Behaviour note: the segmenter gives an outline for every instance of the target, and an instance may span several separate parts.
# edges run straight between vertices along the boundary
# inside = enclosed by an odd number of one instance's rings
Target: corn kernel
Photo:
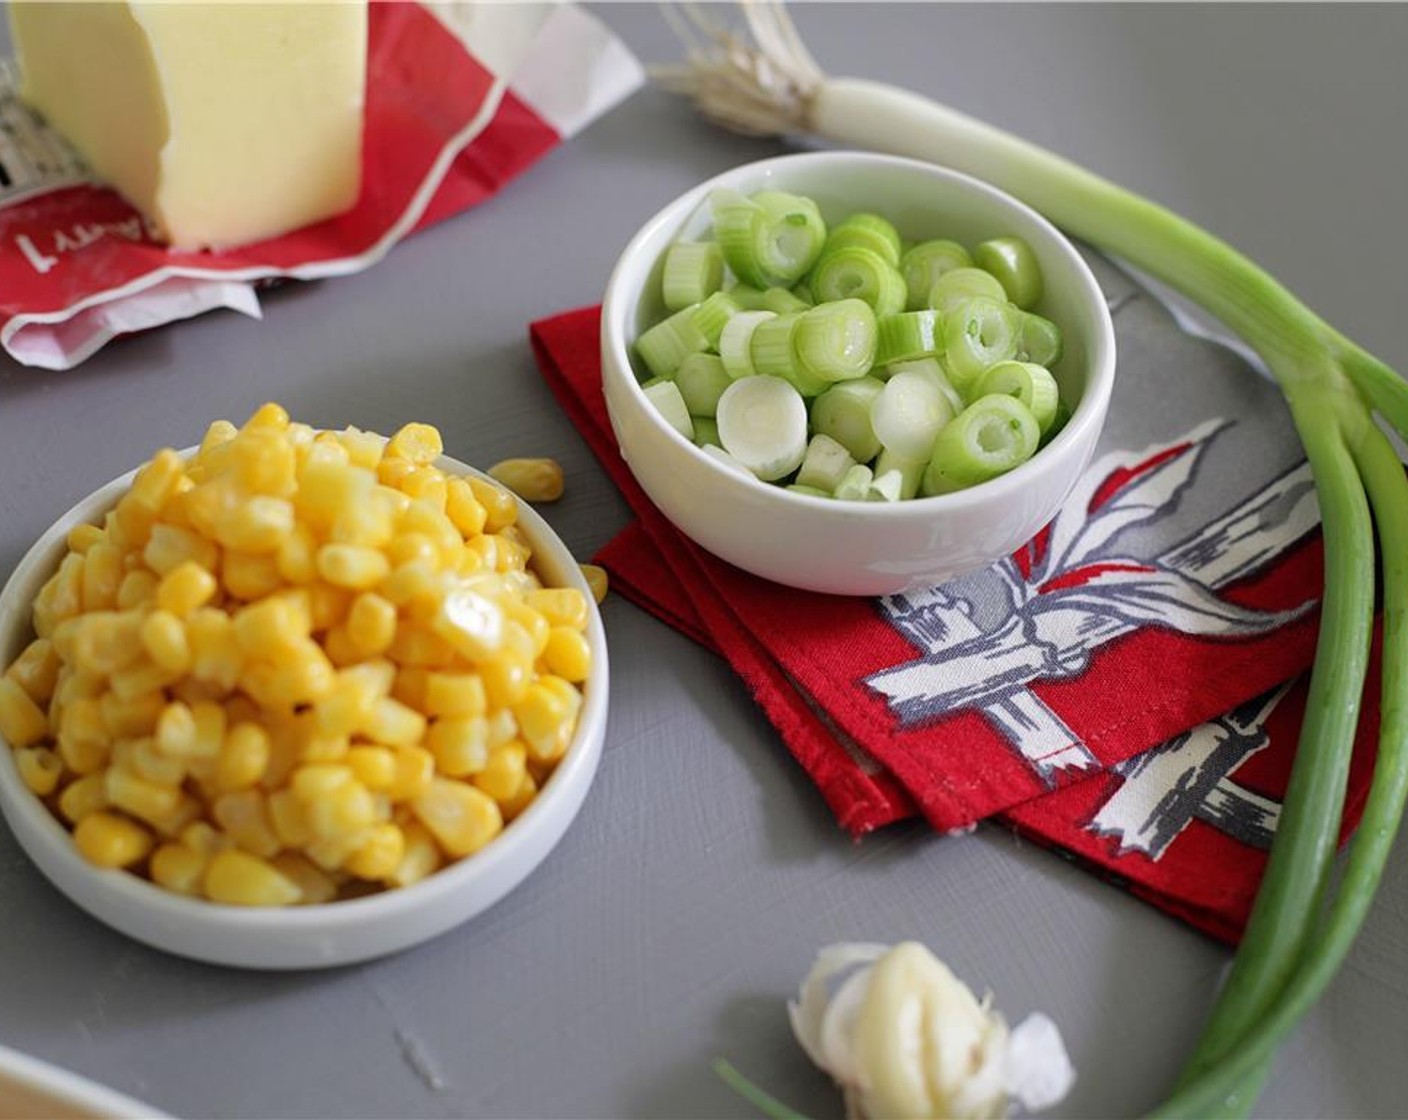
[[[332,901],[337,895],[337,884],[333,878],[301,854],[284,850],[270,860],[271,866],[295,884],[300,892],[299,903],[307,905],[314,905]]]
[[[431,624],[433,632],[452,645],[456,652],[473,661],[479,661],[495,653],[502,646],[504,627],[503,610],[497,603],[467,587],[461,587],[445,597],[436,616]]]
[[[397,670],[391,693],[393,698],[406,705],[424,713],[426,712],[425,700],[429,670],[416,666],[406,666]]]
[[[581,631],[586,629],[589,613],[585,596],[577,588],[540,588],[528,592],[524,597],[525,604],[544,617],[551,626],[565,627]]]
[[[48,717],[16,680],[9,676],[0,678],[0,735],[13,747],[27,747],[47,737],[49,730]]]
[[[245,789],[223,794],[215,799],[211,806],[211,815],[217,825],[242,849],[254,855],[265,857],[272,856],[280,849],[281,844],[272,827],[267,811],[264,795],[257,789]]]
[[[138,568],[125,573],[119,585],[115,604],[118,610],[130,610],[136,608],[149,606],[155,602],[160,584],[159,576],[143,568]]]
[[[433,467],[419,467],[408,474],[401,481],[399,490],[410,499],[424,502],[441,512],[445,512],[447,503],[447,481],[443,473]]]
[[[159,511],[174,490],[183,472],[183,464],[179,455],[172,449],[162,449],[137,471],[126,497],[130,498],[155,511]]]
[[[396,760],[393,751],[386,747],[360,745],[349,748],[345,757],[346,764],[359,782],[372,792],[391,789],[396,777]]]
[[[463,717],[449,717],[436,720],[427,731],[425,745],[434,757],[437,770],[442,774],[452,777],[467,777],[484,769],[489,760],[488,723],[482,715]]]
[[[84,523],[74,526],[66,536],[66,545],[71,552],[84,554],[94,545],[106,541],[106,536],[102,528],[96,525]]]
[[[311,453],[300,472],[299,487],[295,500],[295,508],[313,529],[327,531],[340,511],[360,505],[376,484],[376,475],[370,471],[347,465],[320,448]]]
[[[390,746],[410,746],[418,743],[425,734],[426,724],[425,716],[411,708],[385,696],[374,703],[364,729],[370,738]]]
[[[230,728],[220,751],[215,772],[215,787],[221,791],[230,792],[246,789],[257,784],[263,776],[269,760],[270,738],[263,728],[254,723],[242,722]]]
[[[273,552],[259,553],[245,552],[232,549],[224,553],[220,566],[220,581],[226,591],[234,598],[248,602],[271,595],[283,586],[283,578],[278,569],[277,558]]]
[[[403,666],[435,669],[449,667],[456,659],[456,649],[449,641],[434,632],[415,625],[399,624],[396,635],[386,655]]]
[[[384,548],[394,538],[396,521],[395,517],[396,495],[382,487],[375,487],[371,493],[355,504],[343,507],[334,516],[329,532],[329,540],[333,543],[347,544],[374,549]]]
[[[417,820],[413,819],[401,825],[404,851],[401,863],[389,878],[389,884],[399,887],[409,886],[425,878],[439,868],[444,861],[440,848],[432,834]]]
[[[140,638],[141,615],[137,612],[93,611],[79,618],[74,626],[72,658],[78,668],[100,675],[113,675],[129,666],[143,654]]]
[[[485,509],[486,519],[483,532],[493,534],[517,522],[517,501],[510,491],[492,482],[477,476],[468,476],[465,480],[474,498]]]
[[[180,674],[158,665],[141,655],[140,638],[136,641],[140,657],[130,665],[111,674],[109,680],[110,689],[121,699],[127,700],[154,690],[164,688],[179,678]]]
[[[307,620],[301,617],[288,601],[278,597],[271,597],[240,609],[232,616],[234,636],[242,652],[247,658],[281,662],[289,660],[296,656],[308,637]]]
[[[319,549],[316,556],[316,562],[319,575],[333,585],[354,590],[367,590],[379,583],[389,572],[390,568],[385,556],[375,549],[343,544],[326,544]]]
[[[433,836],[445,853],[453,858],[467,856],[480,849],[501,832],[503,824],[501,812],[492,798],[477,788],[449,778],[435,778],[427,791],[412,801],[411,809]]]
[[[311,528],[300,521],[280,543],[274,554],[275,565],[280,577],[292,584],[309,584],[317,577],[316,560],[317,540]]]
[[[154,737],[120,740],[113,748],[113,764],[126,766],[140,778],[158,785],[172,787],[179,786],[186,776],[186,768],[183,760],[171,756],[160,750]]]
[[[265,402],[254,411],[245,423],[242,430],[246,431],[262,428],[267,428],[282,431],[288,429],[290,422],[290,417],[286,410],[276,402]]]
[[[411,501],[397,519],[397,534],[413,533],[423,535],[432,541],[439,556],[441,567],[451,567],[464,548],[464,536],[445,513],[422,501]]]
[[[152,853],[149,868],[152,880],[160,886],[173,892],[188,895],[199,895],[202,878],[209,858],[179,842],[165,842]]]
[[[48,701],[53,694],[57,681],[60,664],[60,659],[50,639],[35,638],[5,671],[5,676],[17,683],[35,704],[42,704]]]
[[[105,790],[109,804],[149,824],[168,819],[180,810],[183,795],[179,788],[148,781],[129,769],[112,766],[107,769]]]
[[[511,821],[521,814],[535,798],[539,787],[531,773],[525,773],[519,787],[510,798],[500,802],[500,808],[506,822]]]
[[[532,503],[557,501],[564,493],[564,479],[562,467],[555,460],[548,458],[510,458],[494,464],[486,473],[492,478],[515,493],[524,500]]]
[[[535,682],[528,690],[525,696],[513,709],[521,736],[533,757],[543,761],[552,761],[560,757],[570,741],[575,713],[553,689]]]
[[[286,787],[270,792],[265,799],[266,809],[272,830],[282,846],[287,849],[303,847],[313,838],[304,805],[294,790]]]
[[[240,433],[231,443],[229,451],[230,467],[242,488],[253,494],[285,498],[292,494],[296,487],[296,455],[294,446],[280,431],[269,428],[254,428]]]
[[[424,709],[428,715],[443,717],[466,717],[483,715],[488,708],[483,681],[477,674],[465,673],[429,673],[426,679]]]
[[[135,822],[114,814],[100,811],[83,817],[77,824],[74,831],[74,841],[78,851],[90,862],[102,868],[118,868],[131,866],[146,857],[152,846],[153,840],[151,834]]]
[[[443,453],[443,444],[439,431],[431,425],[420,423],[408,423],[392,436],[386,445],[384,455],[391,457],[405,459],[417,464],[427,464],[432,462]]]
[[[245,657],[236,639],[232,619],[222,611],[214,608],[202,608],[194,611],[186,620],[187,637],[192,653],[191,674],[198,680],[216,683],[228,690],[237,682],[244,665]]]
[[[591,564],[581,564],[579,566],[583,577],[591,591],[596,603],[600,604],[605,598],[609,589],[609,576],[605,569],[597,565]]]
[[[297,885],[265,859],[238,849],[229,849],[216,854],[209,860],[201,887],[206,898],[219,903],[250,906],[285,906],[299,901],[301,893]]]
[[[206,570],[214,570],[219,560],[219,550],[216,544],[190,529],[164,524],[158,524],[153,526],[142,555],[147,567],[158,575],[165,576],[188,562]]]
[[[401,829],[393,823],[385,822],[369,828],[366,837],[343,864],[344,869],[356,876],[369,880],[385,880],[395,874],[404,860],[406,846],[405,837]]]
[[[533,678],[533,663],[531,657],[520,652],[505,649],[495,656],[485,659],[479,666],[489,709],[510,708],[523,699]]]
[[[546,647],[550,636],[551,624],[544,616],[518,599],[509,597],[502,604],[506,619],[514,623],[524,631],[528,638],[524,651],[529,658],[534,660],[542,654]]]
[[[186,672],[190,667],[192,656],[184,625],[177,616],[167,611],[158,610],[150,613],[142,622],[140,628],[140,639],[147,656],[156,664],[165,669],[180,673]]]
[[[483,532],[488,516],[484,506],[479,503],[468,483],[462,478],[454,477],[447,480],[446,489],[445,513],[465,538],[476,536]]]
[[[304,799],[303,808],[314,840],[338,840],[356,835],[377,822],[377,807],[371,792],[353,777],[349,778],[332,790],[314,799]]]
[[[581,683],[589,677],[591,666],[591,650],[587,639],[580,631],[566,627],[553,627],[546,647],[543,652],[543,660],[550,672],[572,683]]]
[[[111,609],[117,605],[117,594],[124,574],[121,550],[111,544],[99,542],[95,544],[85,552],[82,573],[81,594],[82,606],[85,611]]]
[[[523,742],[515,740],[491,750],[486,765],[471,778],[473,784],[497,802],[508,801],[519,788],[526,770],[527,751]]]
[[[156,598],[159,607],[175,615],[185,617],[203,606],[214,596],[218,585],[210,570],[191,560],[185,560],[165,574],[158,585]]]
[[[348,612],[346,628],[350,640],[368,658],[386,651],[395,635],[397,616],[395,606],[386,599],[372,592],[365,592],[354,599]]]
[[[45,747],[28,747],[15,751],[14,760],[20,777],[26,787],[38,797],[47,797],[56,790],[63,771],[63,763],[57,754]]]
[[[429,788],[435,773],[435,758],[427,749],[417,746],[401,746],[394,748],[395,774],[392,782],[384,791],[393,802],[410,801],[419,796]]]
[[[336,434],[336,440],[345,449],[352,464],[362,468],[375,469],[381,460],[386,441],[378,435],[349,426],[343,431]]]

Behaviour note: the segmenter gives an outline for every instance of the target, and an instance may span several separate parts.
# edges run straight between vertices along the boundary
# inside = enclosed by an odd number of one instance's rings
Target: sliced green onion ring
[[[928,306],[938,311],[947,319],[958,306],[974,297],[983,297],[1005,303],[1008,297],[1000,281],[982,269],[976,268],[954,268],[943,273],[935,282],[928,295]]]
[[[866,248],[876,253],[892,266],[898,266],[901,254],[901,238],[893,223],[878,214],[863,212],[858,212],[850,215],[830,230],[821,255],[825,256],[834,251],[851,246]]]
[[[872,376],[836,383],[812,402],[810,413],[813,430],[829,436],[844,446],[858,463],[865,463],[875,458],[882,448],[871,420],[871,409],[885,383]]]
[[[808,444],[806,454],[796,477],[796,483],[824,491],[829,495],[834,492],[848,470],[856,464],[854,459],[843,445],[825,434],[817,433]]]
[[[1019,316],[1019,337],[1017,353],[1013,356],[1018,360],[1028,361],[1051,368],[1062,356],[1063,340],[1060,328],[1050,320],[1031,312],[1022,312]]]
[[[893,314],[903,309],[907,293],[903,279],[895,268],[873,251],[859,246],[848,246],[827,254],[821,259],[811,273],[809,283],[817,299],[824,302],[853,298],[863,299],[879,315]]]
[[[680,366],[674,380],[691,416],[697,418],[712,418],[715,414],[719,397],[732,382],[719,356],[701,353],[689,356]],[[698,438],[697,429],[694,438]]]
[[[976,395],[1003,394],[1012,396],[1019,400],[1031,411],[1039,426],[1041,433],[1045,433],[1054,421],[1059,401],[1059,389],[1053,376],[1045,367],[1033,363],[1017,361],[1005,361],[993,366],[982,375],[977,384]]]
[[[911,371],[894,374],[872,404],[871,422],[876,435],[884,448],[905,459],[928,459],[934,447],[936,438],[955,415],[952,407],[933,380],[923,373]]]
[[[954,269],[972,267],[973,261],[967,250],[958,242],[947,239],[934,239],[914,245],[901,258],[899,268],[907,286],[906,310],[920,310],[930,306],[929,299],[934,285],[943,274]]]
[[[755,376],[733,382],[718,401],[717,419],[722,447],[763,481],[776,481],[797,469],[804,459],[807,445],[807,409],[802,397],[791,385],[777,377]]]
[[[662,294],[667,309],[677,311],[694,304],[702,302],[721,288],[724,274],[724,262],[722,252],[716,242],[681,242],[671,244],[665,255],[662,282]]]
[[[858,299],[846,299],[821,304],[804,312],[797,324],[794,339],[794,352],[799,365],[814,378],[830,383],[864,377],[875,363],[877,352],[877,320],[869,305]]]
[[[1010,396],[994,395],[978,399],[943,428],[935,439],[931,456],[921,483],[921,490],[928,495],[948,493],[995,478],[1029,459],[1038,448],[1039,432],[1035,418],[1020,402]]]
[[[941,317],[932,308],[884,316],[877,321],[878,335],[875,362],[884,366],[936,355],[944,349]]]
[[[674,382],[669,380],[663,380],[643,386],[643,392],[665,421],[681,435],[688,440],[694,440],[694,427],[688,409],[678,388]]]
[[[999,280],[1009,300],[1024,310],[1028,310],[1040,300],[1043,290],[1042,270],[1034,252],[1026,241],[1017,236],[1006,236],[984,241],[975,247],[973,257],[976,264]]]
[[[685,358],[691,354],[709,349],[709,340],[696,324],[693,306],[676,312],[642,333],[635,341],[636,354],[655,377],[671,378]]]
[[[772,311],[742,311],[728,320],[720,335],[718,346],[719,355],[729,376],[735,380],[756,374],[751,355],[752,337],[759,324],[776,317]]]
[[[1017,312],[1008,303],[977,296],[961,304],[945,317],[944,340],[944,364],[954,385],[967,400],[971,397],[978,378],[991,366],[1014,357],[1017,346]]]

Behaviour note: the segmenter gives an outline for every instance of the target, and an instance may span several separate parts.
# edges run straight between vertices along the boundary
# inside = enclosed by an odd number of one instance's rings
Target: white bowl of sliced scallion
[[[983,182],[927,163],[859,152],[823,152],[781,157],[735,168],[683,194],[648,221],[625,248],[607,285],[602,322],[603,390],[621,452],[643,489],[676,526],[705,549],[745,570],[788,586],[847,595],[878,595],[939,583],[993,562],[1018,547],[1050,519],[1089,461],[1105,419],[1114,379],[1115,343],[1107,304],[1090,270],[1071,244],[1036,212]]]

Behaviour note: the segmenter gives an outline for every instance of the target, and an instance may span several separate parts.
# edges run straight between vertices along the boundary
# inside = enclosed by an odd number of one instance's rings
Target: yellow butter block
[[[359,189],[367,43],[367,0],[309,0],[283,3],[186,1],[58,3],[30,0],[10,4],[12,35],[22,70],[22,97],[70,141],[97,176],[117,189],[154,223],[161,237],[179,249],[228,247],[271,237],[344,211],[355,203]]]

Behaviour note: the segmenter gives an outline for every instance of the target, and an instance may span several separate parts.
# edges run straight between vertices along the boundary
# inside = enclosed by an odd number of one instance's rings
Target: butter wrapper
[[[645,79],[641,66],[624,45],[594,17],[571,3],[450,3],[374,3],[370,5],[361,194],[351,211],[275,238],[220,252],[180,252],[159,243],[143,217],[119,195],[93,181],[66,143],[19,100],[14,64],[0,60],[0,345],[22,364],[49,369],[73,368],[115,337],[223,308],[259,318],[258,286],[281,279],[319,279],[357,272],[374,264],[407,235],[477,204],[637,89]]]

